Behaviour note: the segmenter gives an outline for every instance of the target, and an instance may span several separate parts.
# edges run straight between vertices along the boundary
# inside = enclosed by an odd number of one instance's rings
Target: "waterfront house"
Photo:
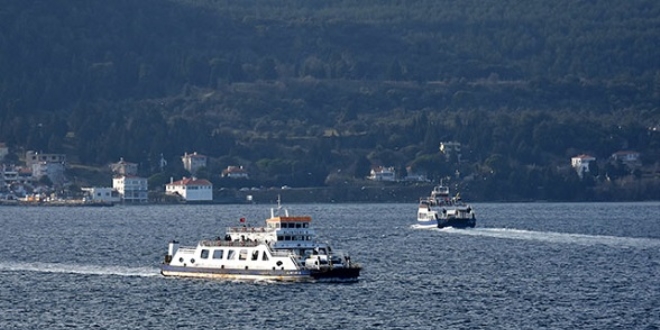
[[[148,201],[148,184],[146,178],[130,175],[118,175],[113,178],[113,188],[117,191],[122,202],[127,203],[144,203]]]
[[[112,188],[108,187],[85,187],[80,189],[85,192],[86,198],[92,201],[98,202],[111,203],[116,203],[121,201],[121,199],[118,191]]]
[[[190,178],[183,177],[183,179],[178,181],[174,181],[171,179],[170,183],[166,185],[166,194],[180,196],[183,200],[190,201],[213,201],[213,187],[212,183],[205,179],[198,179],[194,177]]]
[[[389,167],[377,166],[373,168],[372,167],[369,178],[368,179],[375,181],[395,181],[395,175],[396,173],[394,167]]]

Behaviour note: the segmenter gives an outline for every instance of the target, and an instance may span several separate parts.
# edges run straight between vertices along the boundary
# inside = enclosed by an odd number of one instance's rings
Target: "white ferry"
[[[421,199],[418,207],[417,220],[418,225],[422,227],[436,227],[441,228],[448,227],[459,228],[476,227],[476,215],[471,206],[463,202],[458,194],[454,197],[450,197],[449,188],[441,184],[434,187],[429,197]]]
[[[266,221],[266,227],[249,227],[242,217],[240,227],[228,227],[224,237],[202,240],[194,247],[185,247],[174,241],[170,242],[168,252],[161,267],[161,275],[168,276],[195,277],[236,280],[265,280],[294,282],[339,281],[357,281],[361,268],[359,264],[352,262],[349,255],[332,249],[330,245],[317,240],[315,232],[310,226],[312,220],[310,216],[290,216],[285,208],[283,217],[277,214],[275,209],[271,209],[271,216]],[[282,211],[278,201],[277,212]]]

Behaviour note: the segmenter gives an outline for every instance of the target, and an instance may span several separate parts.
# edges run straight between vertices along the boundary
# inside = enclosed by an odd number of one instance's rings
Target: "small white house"
[[[112,188],[108,187],[85,187],[80,189],[86,192],[86,198],[87,198],[93,201],[113,203],[117,203],[121,201],[120,197],[118,192]]]
[[[577,172],[580,177],[582,177],[583,173],[585,173],[589,172],[589,164],[594,161],[596,160],[596,158],[589,155],[583,154],[571,158],[571,165]]]
[[[184,177],[182,180],[176,181],[171,180],[171,182],[166,185],[166,194],[180,196],[187,201],[213,201],[213,187],[212,183],[205,179],[189,178]]]
[[[378,181],[394,181],[396,180],[395,175],[396,173],[394,167],[389,167],[377,166],[372,169],[368,178],[371,180]]]

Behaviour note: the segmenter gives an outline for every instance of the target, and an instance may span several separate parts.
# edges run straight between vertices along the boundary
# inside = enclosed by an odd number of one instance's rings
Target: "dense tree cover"
[[[618,1],[543,1],[345,0],[328,2],[296,0],[145,0],[141,1],[25,0],[4,2],[0,9],[0,140],[16,150],[66,152],[74,162],[100,166],[121,158],[140,163],[141,171],[158,183],[183,170],[175,165],[184,152],[198,151],[213,158],[203,174],[223,185],[274,185],[311,186],[355,183],[368,174],[369,165],[394,165],[401,174],[407,166],[427,172],[434,180],[455,177],[474,198],[570,200],[612,198],[625,192],[628,199],[660,198],[656,172],[660,150],[660,46],[660,3],[644,0]],[[566,165],[578,153],[589,153],[601,160],[597,173],[581,179]],[[634,169],[603,161],[617,150],[641,151],[644,167]],[[247,165],[253,176],[249,182],[220,180],[217,175],[226,165]],[[446,158],[437,151],[440,141],[458,141],[464,145],[462,158]],[[164,175],[158,165],[161,155],[170,163]]]

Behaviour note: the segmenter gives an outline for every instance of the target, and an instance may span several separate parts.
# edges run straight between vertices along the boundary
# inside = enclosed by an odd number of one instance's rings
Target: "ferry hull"
[[[357,267],[350,267],[348,268],[335,268],[327,270],[312,270],[311,275],[315,280],[324,281],[357,281],[361,270],[361,268]]]
[[[237,280],[254,281],[265,280],[281,282],[314,282],[318,281],[329,282],[336,282],[357,281],[359,276],[360,268],[355,267],[347,268],[337,268],[326,270],[254,270],[232,269],[219,269],[213,268],[191,267],[173,266],[166,264],[161,264],[161,274],[165,276],[174,277],[182,277],[205,278],[227,280]]]
[[[274,270],[253,270],[231,269],[224,269],[193,267],[173,266],[165,264],[161,264],[161,274],[165,276],[180,277],[210,278],[214,279],[235,280],[248,280],[252,281],[261,280],[268,280],[288,282],[301,282],[313,280],[309,271],[296,271]]]
[[[474,228],[476,225],[476,220],[473,218],[463,219],[459,219],[455,218],[453,219],[442,219],[438,220],[437,227],[440,228],[450,227],[455,228]]]

